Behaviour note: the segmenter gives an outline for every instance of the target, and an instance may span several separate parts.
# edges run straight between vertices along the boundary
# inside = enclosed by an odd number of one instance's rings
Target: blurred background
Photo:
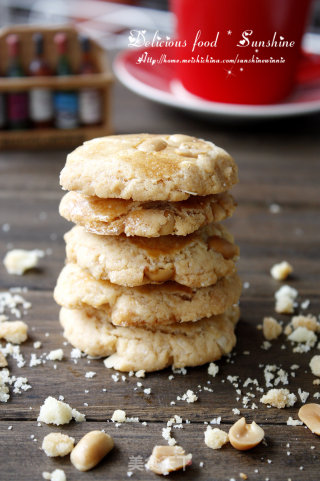
[[[168,9],[168,0],[134,0],[111,2],[100,0],[0,0],[0,27],[13,23],[46,24],[59,24],[67,22],[76,23],[80,30],[96,40],[104,47],[108,49],[117,49],[126,48],[128,43],[128,33],[132,28],[139,29],[153,30],[158,29],[161,33],[173,33],[173,19]],[[320,32],[320,0],[315,0],[312,8],[309,31],[315,33]]]

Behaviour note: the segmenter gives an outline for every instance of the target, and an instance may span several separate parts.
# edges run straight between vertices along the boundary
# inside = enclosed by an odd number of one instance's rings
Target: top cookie
[[[68,155],[66,164],[60,175],[60,183],[64,189],[80,191],[82,194],[104,198],[114,198],[131,199],[137,201],[161,200],[178,201],[185,200],[191,195],[198,195],[202,196],[224,192],[237,182],[237,167],[233,159],[228,153],[211,142],[180,134],[168,135],[142,134],[133,134],[102,137],[86,142]]]

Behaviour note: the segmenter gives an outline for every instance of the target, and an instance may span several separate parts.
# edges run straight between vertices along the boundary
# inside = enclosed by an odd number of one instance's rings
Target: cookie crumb
[[[277,339],[282,332],[282,327],[277,320],[272,317],[265,317],[263,320],[263,334],[266,340],[270,341],[271,340]]]
[[[275,310],[279,313],[290,314],[294,312],[294,304],[295,300],[298,295],[298,291],[295,289],[287,285],[283,285],[275,294],[276,301]]]
[[[54,433],[47,434],[44,438],[42,444],[42,449],[48,457],[63,457],[70,453],[74,446],[75,439],[65,434],[59,433]]]
[[[208,374],[212,376],[213,377],[215,377],[219,371],[219,366],[218,366],[213,362],[211,362],[208,367]]]
[[[207,426],[207,429],[204,434],[205,438],[205,444],[212,449],[217,450],[215,449],[220,449],[223,445],[227,443],[229,439],[228,434],[222,430],[218,428],[212,428],[211,426]]]
[[[23,275],[25,271],[29,270],[36,267],[40,258],[44,257],[45,254],[44,251],[37,249],[28,251],[23,249],[13,249],[7,253],[3,261],[7,271],[10,274],[19,275]]]
[[[290,264],[286,261],[281,261],[283,262],[273,265],[270,271],[272,277],[277,280],[284,280],[293,272],[293,268],[291,264]]]
[[[267,404],[280,409],[287,407],[290,407],[294,405],[297,399],[294,393],[290,393],[288,389],[270,389],[266,394],[261,397],[260,402],[264,404]]]

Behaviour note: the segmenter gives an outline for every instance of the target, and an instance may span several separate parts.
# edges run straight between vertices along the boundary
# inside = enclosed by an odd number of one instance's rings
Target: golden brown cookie
[[[92,277],[87,270],[81,269],[78,265],[70,263],[63,268],[58,279],[54,294],[54,298],[59,305],[71,309],[83,309],[94,308],[103,311],[114,325],[133,326],[158,325],[171,324],[177,322],[195,321],[205,317],[221,314],[229,307],[238,302],[241,291],[241,283],[239,278],[236,274],[222,279],[212,286],[197,289],[193,289],[171,281],[158,285],[149,285],[129,288],[113,284],[105,280],[97,280]]]
[[[123,233],[128,236],[158,237],[164,235],[174,235],[185,236],[212,222],[219,222],[232,215],[236,206],[235,202],[230,194],[224,193],[202,197],[190,197],[186,201],[176,202],[160,201],[138,202],[120,199],[102,199],[95,196],[89,197],[76,192],[68,192],[61,200],[59,211],[64,218],[84,227],[89,232],[101,235],[119,235]]]
[[[101,236],[85,232],[84,228],[77,226],[65,234],[67,260],[89,270],[95,279],[106,279],[113,283],[130,287],[152,283],[160,283],[171,280],[190,287],[204,287],[216,283],[219,278],[228,276],[235,272],[235,262],[239,253],[238,247],[233,243],[233,239],[226,229],[217,224],[211,224],[198,231],[185,237],[175,236],[162,236],[158,238],[130,237],[122,236]]]
[[[66,164],[61,173],[60,182],[64,190],[75,190],[89,196],[97,196],[103,198],[119,198],[140,201],[160,200],[179,201],[186,199],[191,195],[197,195],[204,196],[224,192],[231,188],[237,181],[237,167],[231,156],[225,151],[211,142],[180,134],[170,135],[140,134],[131,134],[97,138],[86,142],[68,155]]]
[[[239,316],[239,308],[236,306],[229,309],[222,315],[204,319],[195,323],[175,324],[158,328],[154,330],[143,328],[114,326],[107,318],[90,315],[80,310],[70,310],[63,307],[60,312],[60,322],[64,329],[64,336],[71,344],[91,356],[110,356],[106,361],[106,366],[122,371],[139,370],[152,371],[159,370],[171,365],[178,368],[201,365],[218,359],[231,351],[235,344],[236,340],[234,328]]]

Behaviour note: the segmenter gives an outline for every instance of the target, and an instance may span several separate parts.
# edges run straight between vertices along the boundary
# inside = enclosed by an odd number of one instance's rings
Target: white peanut
[[[97,465],[108,453],[112,449],[114,445],[113,439],[107,434],[101,431],[91,431],[81,438],[81,439],[71,453],[70,459],[75,468],[81,471],[88,471]]]
[[[246,418],[242,417],[230,428],[229,433],[229,441],[233,447],[239,450],[247,450],[251,449],[257,445],[263,440],[264,436],[264,430],[258,425],[254,421],[250,424],[247,424],[245,419]]]

